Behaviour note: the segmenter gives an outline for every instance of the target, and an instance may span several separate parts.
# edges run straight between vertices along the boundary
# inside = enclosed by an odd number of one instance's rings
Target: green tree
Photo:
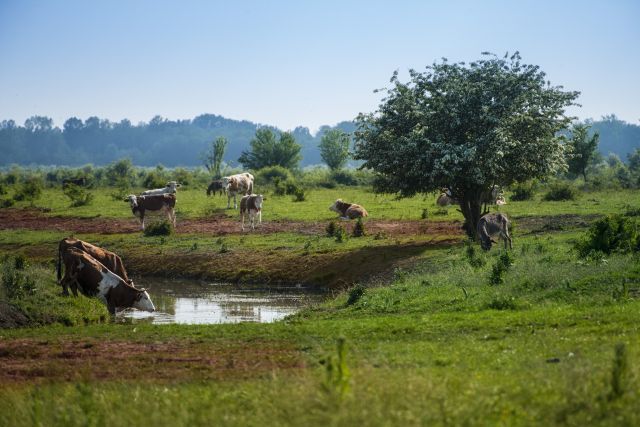
[[[571,174],[577,175],[581,174],[586,182],[586,173],[587,168],[597,156],[597,148],[599,140],[599,135],[596,131],[590,138],[589,133],[590,126],[583,124],[575,124],[571,130],[572,135],[568,142],[568,148],[567,159],[568,169]]]
[[[257,170],[265,167],[278,165],[288,169],[295,169],[298,165],[301,159],[300,151],[302,147],[295,140],[292,134],[288,132],[284,132],[280,134],[279,140],[277,140],[275,135],[269,128],[262,128],[257,130],[255,136],[250,142],[251,150],[242,152],[239,161],[246,168]]]
[[[206,168],[213,177],[217,179],[221,177],[221,166],[223,159],[226,147],[228,143],[227,139],[223,136],[218,136],[215,141],[212,141],[209,150],[202,155],[202,159]]]
[[[127,184],[130,186],[133,182],[135,178],[135,171],[131,159],[125,158],[112,163],[107,166],[105,174],[109,185],[123,187]]]
[[[339,129],[330,129],[324,133],[319,144],[322,160],[328,165],[331,170],[339,170],[345,165],[349,155],[350,135]]]
[[[579,93],[563,91],[561,87],[551,86],[538,66],[522,64],[518,52],[501,58],[483,52],[483,58],[468,64],[443,61],[427,67],[425,73],[410,70],[410,82],[400,82],[396,71],[391,80],[392,85],[376,112],[357,116],[355,158],[364,160],[364,166],[377,172],[376,191],[393,192],[405,196],[434,191],[446,186],[459,202],[468,235],[475,239],[477,223],[483,213],[482,202],[491,192],[493,185],[504,186],[534,178],[541,178],[565,166],[563,137],[556,134],[570,123],[571,118],[566,116],[564,109],[573,104]]]

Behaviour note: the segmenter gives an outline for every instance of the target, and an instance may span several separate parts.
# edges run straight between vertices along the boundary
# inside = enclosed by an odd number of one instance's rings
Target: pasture
[[[359,187],[308,190],[305,202],[293,202],[290,196],[272,196],[267,190],[261,230],[241,233],[237,211],[225,211],[226,197],[207,198],[203,188],[184,187],[178,191],[176,234],[166,236],[144,237],[125,202],[111,199],[110,189],[97,188],[93,204],[71,209],[59,189],[47,189],[34,208],[22,202],[9,209],[0,209],[0,255],[24,254],[30,262],[26,272],[34,278],[36,290],[14,303],[31,317],[31,327],[0,330],[0,425],[168,425],[287,425],[638,425],[640,400],[639,333],[640,264],[637,254],[617,253],[583,260],[573,248],[596,218],[640,207],[640,194],[633,190],[582,193],[577,201],[543,202],[538,194],[533,201],[511,202],[499,208],[514,221],[514,249],[506,259],[501,244],[486,254],[475,244],[464,243],[460,215],[454,207],[444,211],[435,206],[435,195],[399,200]],[[51,264],[59,240],[70,233],[119,253],[133,276],[209,278],[240,283],[304,283],[328,289],[329,299],[274,324],[188,325],[114,324],[103,306],[93,299],[59,297]],[[326,235],[325,226],[337,216],[327,208],[338,198],[363,205],[369,212],[366,236],[340,242]]]

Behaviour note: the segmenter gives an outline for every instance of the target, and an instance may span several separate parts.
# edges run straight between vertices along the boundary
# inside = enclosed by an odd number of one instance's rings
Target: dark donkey
[[[507,247],[507,241],[511,250],[512,248],[512,241],[508,229],[510,224],[507,216],[501,213],[490,213],[485,215],[478,221],[477,232],[482,249],[486,250],[490,250],[493,243],[498,243],[492,238],[495,236],[499,236],[504,240],[505,250]]]

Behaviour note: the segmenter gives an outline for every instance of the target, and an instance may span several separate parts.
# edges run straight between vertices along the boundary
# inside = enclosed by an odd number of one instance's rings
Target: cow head
[[[151,300],[151,299],[147,291],[143,288],[141,289],[136,289],[138,292],[133,307],[139,310],[152,312],[155,311],[155,307]]]
[[[176,192],[176,189],[181,187],[181,184],[180,184],[175,181],[168,181],[166,185],[166,187],[172,191],[172,192]]]
[[[343,214],[342,209],[341,211],[340,207],[344,202],[343,203],[342,199],[337,199],[329,208],[330,211],[333,211],[339,214]]]
[[[125,202],[129,202],[131,206],[132,209],[137,207],[138,205],[137,200],[137,196],[136,196],[132,194],[130,195],[128,195],[124,200]]]
[[[255,200],[255,205],[256,209],[261,210],[263,202],[265,199],[262,194],[258,194],[260,195],[255,195],[254,202]]]

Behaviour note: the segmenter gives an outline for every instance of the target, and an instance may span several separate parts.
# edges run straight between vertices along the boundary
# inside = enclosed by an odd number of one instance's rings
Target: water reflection
[[[261,289],[255,287],[226,285],[193,280],[177,279],[149,278],[136,280],[136,286],[146,287],[157,309],[153,314],[131,309],[118,314],[117,319],[123,321],[131,320],[136,321],[144,320],[157,324],[179,323],[186,324],[205,324],[251,322],[267,323],[282,319],[306,306],[322,301],[325,294],[311,292],[307,290],[298,288]]]

